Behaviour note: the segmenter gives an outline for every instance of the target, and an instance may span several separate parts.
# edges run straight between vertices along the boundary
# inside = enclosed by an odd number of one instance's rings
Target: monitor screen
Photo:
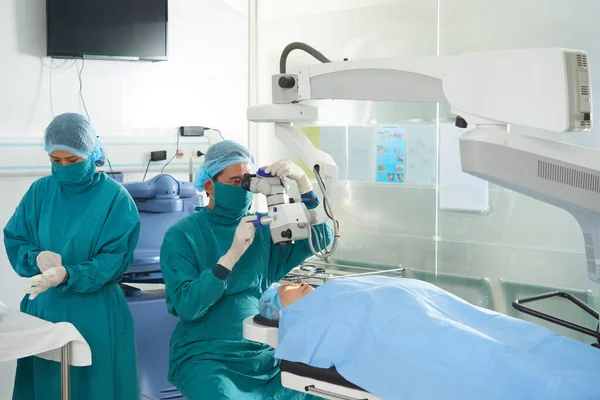
[[[167,40],[168,0],[47,0],[47,55],[54,57],[75,57],[144,60],[167,60]]]

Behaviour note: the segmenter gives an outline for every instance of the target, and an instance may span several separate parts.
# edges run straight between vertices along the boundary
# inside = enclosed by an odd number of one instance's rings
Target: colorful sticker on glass
[[[389,126],[382,126],[378,128],[377,135],[377,149],[376,166],[377,182],[400,183],[404,183],[406,174],[405,130],[404,126],[398,125],[391,125]]]

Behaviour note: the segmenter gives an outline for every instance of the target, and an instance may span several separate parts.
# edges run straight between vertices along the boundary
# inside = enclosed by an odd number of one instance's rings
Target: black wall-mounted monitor
[[[47,28],[47,55],[56,58],[77,58],[163,61],[167,59],[168,0],[46,0]]]

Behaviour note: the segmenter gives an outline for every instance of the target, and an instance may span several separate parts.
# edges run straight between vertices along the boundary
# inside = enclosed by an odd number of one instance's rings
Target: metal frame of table
[[[61,347],[61,400],[71,400],[70,374],[70,366],[71,362],[70,355],[70,342]]]

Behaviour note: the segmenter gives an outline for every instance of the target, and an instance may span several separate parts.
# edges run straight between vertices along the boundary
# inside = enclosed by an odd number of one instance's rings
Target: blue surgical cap
[[[49,154],[57,150],[63,150],[78,156],[84,159],[93,158],[97,166],[103,166],[106,160],[106,153],[104,148],[98,140],[94,129],[85,117],[76,113],[65,113],[55,117],[45,130],[45,151]]]
[[[198,190],[203,191],[205,181],[213,178],[218,174],[230,166],[240,163],[254,163],[254,158],[246,148],[240,144],[232,140],[225,140],[212,145],[207,151],[204,157],[204,162],[197,172],[194,185]]]
[[[260,315],[267,319],[274,320],[279,320],[281,309],[283,308],[278,291],[278,289],[281,285],[277,283],[273,283],[268,290],[263,293],[259,300],[258,306]]]

